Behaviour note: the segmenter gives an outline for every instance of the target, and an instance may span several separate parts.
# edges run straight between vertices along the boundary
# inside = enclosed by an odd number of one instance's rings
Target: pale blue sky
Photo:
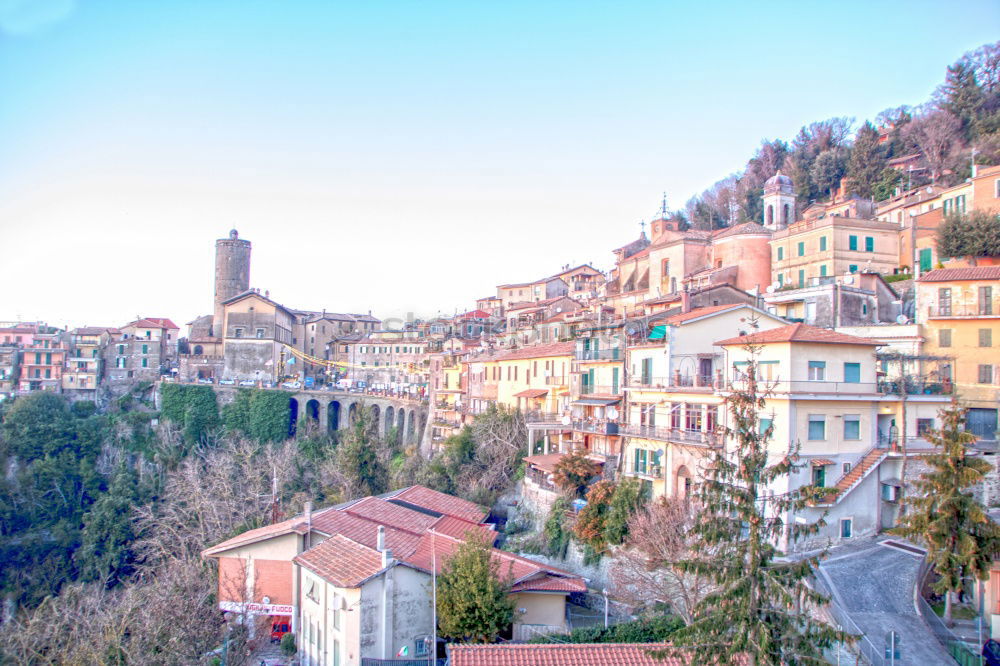
[[[255,245],[251,281],[291,307],[431,315],[469,306],[499,283],[535,279],[571,262],[610,267],[610,250],[638,236],[640,219],[651,219],[665,190],[672,207],[743,165],[763,137],[791,139],[802,124],[838,115],[869,118],[888,106],[923,103],[961,53],[997,38],[1000,2],[963,2],[961,13],[938,2],[779,3],[571,2],[314,2],[287,0],[0,0],[0,318],[42,318],[54,324],[122,324],[134,315],[172,317],[181,322],[211,310],[213,242],[234,226]]]

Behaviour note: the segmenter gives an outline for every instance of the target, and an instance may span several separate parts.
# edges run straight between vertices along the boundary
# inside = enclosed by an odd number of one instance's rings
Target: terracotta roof
[[[713,233],[713,239],[719,239],[734,235],[753,234],[765,234],[770,235],[771,232],[765,227],[755,222],[747,222],[730,227],[718,230]]]
[[[739,336],[715,342],[716,346],[741,345],[750,343],[758,344],[797,342],[808,343],[849,344],[877,347],[880,343],[874,340],[840,333],[830,330],[816,327],[801,323],[794,324],[743,336]]]
[[[832,460],[823,458],[814,458],[810,460],[811,466],[821,466],[832,465],[836,463]]]
[[[382,571],[382,555],[378,551],[355,542],[341,535],[335,535],[295,557],[293,561],[308,569],[338,587],[357,587],[368,579]]]
[[[478,309],[456,315],[456,319],[467,318],[471,318],[486,319],[490,317],[490,314],[482,310]]]
[[[496,361],[503,360],[517,360],[558,356],[569,356],[574,352],[575,344],[572,340],[567,342],[561,342],[535,345],[518,349],[504,353],[491,359],[483,359]]]
[[[1000,266],[978,266],[976,267],[935,269],[925,274],[919,278],[919,282],[937,282],[971,280],[1000,280]]]
[[[436,533],[451,537],[457,539],[464,539],[465,535],[470,531],[478,532],[482,536],[488,538],[491,544],[495,541],[498,535],[492,526],[474,523],[450,516],[442,516],[431,526],[430,530]]]
[[[466,500],[419,485],[415,485],[393,492],[385,497],[390,500],[397,499],[443,514],[463,519],[472,522],[479,523],[486,519],[488,512],[473,502]]]
[[[709,306],[693,309],[688,312],[671,316],[662,321],[665,324],[670,324],[675,325],[680,324],[707,316],[738,308],[747,307],[743,302],[736,304],[730,304]]]
[[[439,515],[431,515],[376,497],[369,496],[361,499],[339,510],[350,515],[365,519],[384,526],[410,532],[414,534],[421,534],[427,529],[438,519]]]
[[[180,329],[179,327],[167,318],[142,318],[125,325],[140,328]]]
[[[529,456],[524,459],[527,464],[535,467],[543,471],[550,473],[554,471],[555,466],[564,454],[560,453],[552,453],[548,454],[544,454]]]
[[[517,393],[512,397],[527,398],[540,398],[546,396],[549,390],[543,389],[527,389]]]
[[[520,582],[511,587],[511,592],[534,591],[575,592],[580,592],[585,590],[585,584],[581,590],[581,581],[579,579],[554,576],[544,573],[542,573],[537,576]]]
[[[112,327],[101,327],[89,326],[87,327],[80,327],[72,330],[72,334],[79,335],[99,335],[105,333],[115,332],[119,329]]]
[[[382,523],[334,509],[328,509],[318,514],[314,514],[312,524],[314,530],[330,536],[340,534],[356,542],[371,548],[376,547],[378,528]],[[397,556],[405,556],[411,554],[418,545],[421,536],[417,533],[389,526],[385,526],[385,545]]]
[[[689,666],[693,662],[685,657],[671,656],[664,659],[653,656],[652,652],[663,649],[666,644],[650,643],[611,643],[589,644],[584,643],[524,644],[453,644],[449,646],[450,666],[674,666]]]
[[[306,522],[303,517],[299,516],[287,520],[247,531],[243,533],[205,550],[201,553],[203,557],[210,557],[231,549],[275,537],[293,533],[304,534]]]

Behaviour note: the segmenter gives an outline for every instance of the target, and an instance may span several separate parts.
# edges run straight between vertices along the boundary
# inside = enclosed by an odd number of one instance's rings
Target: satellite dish
[[[607,417],[613,419],[618,418],[619,414],[617,409],[613,407],[609,407],[607,411]]]
[[[561,420],[562,425],[567,426],[571,425],[571,420],[569,416],[568,415],[564,415]]]
[[[767,294],[772,294],[776,291],[774,285],[769,285],[765,290]]]
[[[634,325],[630,325],[625,328],[625,330],[626,334],[632,336],[636,335],[638,332],[638,328]]]
[[[905,315],[901,314],[896,318],[897,325],[898,324],[904,324],[908,323],[908,319]]]
[[[271,600],[269,596],[264,596],[262,599],[262,603],[265,604],[270,604],[271,602]]]

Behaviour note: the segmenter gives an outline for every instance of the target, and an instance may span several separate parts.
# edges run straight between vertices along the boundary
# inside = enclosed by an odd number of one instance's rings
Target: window
[[[809,415],[808,430],[808,440],[818,441],[825,440],[825,415]]]
[[[881,498],[885,501],[891,502],[895,502],[897,498],[897,491],[896,487],[890,484],[881,484]]]
[[[943,287],[938,289],[938,314],[942,316],[951,316],[951,289],[949,288]]]
[[[776,277],[778,277],[778,284],[779,288],[780,288],[784,286],[784,274],[780,274]]]
[[[849,238],[849,250],[854,251],[858,251],[858,237],[852,234]]]
[[[646,474],[647,468],[647,457],[648,453],[647,450],[637,448],[634,452],[634,473],[639,474]]]
[[[874,237],[868,236],[865,239],[865,252],[874,252]]]
[[[243,337],[244,329],[239,327],[236,327],[234,331],[234,337],[237,338],[241,338]]]
[[[306,597],[313,601],[318,603],[319,600],[318,595],[317,585],[315,580],[309,579],[307,583]]]
[[[808,379],[811,381],[825,381],[825,369],[826,365],[825,361],[809,361],[808,366]]]
[[[260,339],[264,338],[265,334],[265,329],[263,328],[256,328],[255,331],[255,338]]]
[[[782,260],[784,259],[784,251],[783,247],[778,247],[777,250],[777,260],[781,261]]]
[[[825,487],[825,467],[821,465],[817,465],[812,468],[812,485],[819,487]]]
[[[981,286],[978,290],[978,312],[982,315],[993,315],[992,302],[992,286]]]
[[[843,436],[845,440],[860,440],[860,416],[845,414],[844,417],[844,434]]]
[[[144,368],[148,367],[148,359],[146,358],[142,358],[141,361],[141,366]]]
[[[820,251],[826,251],[827,247],[827,239],[825,236],[821,236],[819,240],[819,245]]]
[[[430,647],[430,637],[420,637],[415,640],[415,657],[426,657],[429,655]]]
[[[647,385],[651,384],[652,366],[653,358],[643,358],[641,364],[641,385]]]
[[[988,329],[979,329],[979,347],[992,347],[992,329],[986,328]]]
[[[939,347],[943,348],[952,347],[952,329],[939,329]]]
[[[852,466],[850,462],[844,462],[842,465],[842,472],[844,475],[849,474],[852,468]]]
[[[978,383],[983,384],[993,384],[993,366],[988,364],[980,364],[978,367]]]
[[[855,265],[851,264],[850,266],[849,264],[849,273],[856,273],[858,269],[857,265]]]
[[[825,264],[820,266],[820,276],[823,277],[827,276],[827,267]]]
[[[805,283],[805,272],[802,268],[798,272],[798,285],[799,287],[803,287]]]
[[[841,538],[852,538],[852,532],[853,522],[851,518],[846,518],[840,520],[840,534]]]
[[[141,349],[141,353],[145,355],[148,354],[148,345],[144,344],[143,344]]]
[[[850,363],[844,362],[844,383],[860,383],[860,363]]]
[[[798,242],[797,247],[798,256],[804,256],[805,253],[804,248],[804,242]]]
[[[773,419],[769,418],[759,418],[759,433],[762,435],[766,434],[767,430],[773,426]]]
[[[922,436],[933,428],[934,418],[919,418],[916,420],[917,430],[917,435]]]

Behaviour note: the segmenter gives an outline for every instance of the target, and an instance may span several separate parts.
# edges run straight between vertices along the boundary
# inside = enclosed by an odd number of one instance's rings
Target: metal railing
[[[567,386],[569,381],[566,375],[559,375],[557,376],[549,376],[545,377],[545,384],[549,386]]]
[[[596,394],[602,395],[619,395],[621,388],[620,386],[608,385],[582,384],[582,382],[579,387],[579,392],[580,396]]]
[[[816,380],[770,380],[763,378],[758,380],[759,389],[767,388],[776,393],[838,393],[871,394],[880,392],[878,382],[851,382]],[[739,390],[745,387],[745,379],[733,379],[726,383],[726,389],[731,390]]]
[[[887,394],[899,394],[903,392],[908,395],[950,395],[954,390],[954,384],[949,380],[932,380],[910,377],[906,377],[904,381],[881,380],[877,383],[879,392]]]
[[[971,666],[974,664],[978,666],[982,663],[978,642],[974,647],[970,647],[968,643],[952,631],[937,614],[919,591],[924,589],[927,578],[931,573],[933,568],[926,558],[919,567],[917,578],[918,593],[916,594],[918,611],[933,633],[938,641],[958,664]]]
[[[583,432],[606,435],[619,435],[619,423],[615,421],[594,421],[574,420],[572,423],[573,430]]]
[[[560,413],[552,412],[545,412],[537,410],[525,412],[524,416],[526,423],[560,423],[563,417]]]
[[[828,600],[828,609],[832,618],[840,630],[857,637],[852,647],[856,649],[862,662],[871,666],[883,666],[887,663],[884,650],[878,650],[874,644],[852,619],[847,611],[838,604],[824,582],[823,577],[817,573],[812,580],[814,585]]]
[[[717,434],[712,431],[692,430],[662,426],[631,424],[621,424],[619,428],[620,434],[636,437],[693,444],[710,445],[717,439]]]
[[[611,360],[621,360],[625,357],[622,348],[608,348],[610,349],[590,350],[577,350],[574,356],[575,360],[582,361]]]
[[[989,307],[984,307],[980,305],[966,305],[958,306],[954,305],[945,307],[939,306],[927,306],[927,315],[931,318],[943,317],[960,318],[994,317],[1000,315],[1000,308],[994,308],[990,302],[989,304],[982,304]]]

